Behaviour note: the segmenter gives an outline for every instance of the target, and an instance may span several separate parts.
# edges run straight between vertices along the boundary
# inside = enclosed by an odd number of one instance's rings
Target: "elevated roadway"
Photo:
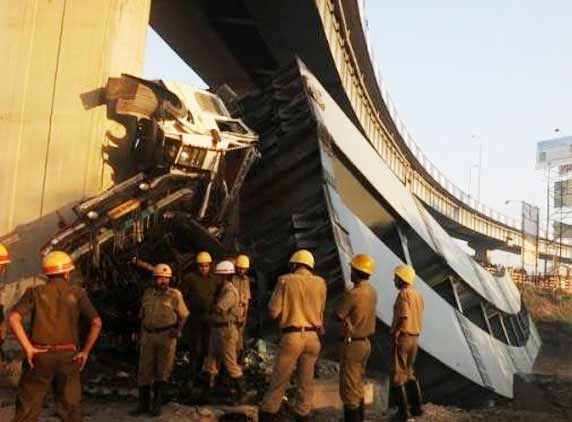
[[[310,67],[344,111],[367,138],[395,174],[427,207],[438,220],[453,236],[467,241],[476,251],[478,257],[485,258],[487,250],[497,249],[520,254],[522,242],[520,222],[499,213],[480,203],[457,187],[434,166],[413,140],[397,114],[382,79],[371,58],[361,2],[354,0],[278,0],[270,2],[262,0],[203,1],[197,0],[155,0],[151,7],[151,25],[188,64],[213,88],[226,83],[240,95],[260,85],[276,70],[294,60],[294,52]],[[539,241],[540,258],[550,259],[560,247],[542,237]],[[561,245],[561,254],[564,262],[572,262],[572,246]]]

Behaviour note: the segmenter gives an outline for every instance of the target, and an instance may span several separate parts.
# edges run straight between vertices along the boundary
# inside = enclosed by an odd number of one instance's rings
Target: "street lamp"
[[[472,169],[478,167],[478,166],[479,165],[475,164],[469,167],[469,176],[468,189],[468,193],[470,197],[471,195],[472,177]]]

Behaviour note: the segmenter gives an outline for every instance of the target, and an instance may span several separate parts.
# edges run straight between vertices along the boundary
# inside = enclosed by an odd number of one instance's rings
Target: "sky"
[[[479,162],[479,147],[482,142],[481,201],[499,212],[519,218],[520,206],[517,202],[506,205],[505,200],[525,200],[541,207],[541,222],[545,219],[546,181],[544,174],[534,169],[536,142],[562,135],[572,135],[572,0],[483,0],[479,1],[437,0],[379,1],[368,0],[365,9],[376,64],[380,67],[382,77],[402,120],[415,141],[434,164],[454,183],[465,191],[469,191],[469,171],[471,176],[470,194],[477,196],[478,168],[470,168]],[[202,82],[150,28],[148,40],[144,77],[174,79],[204,86]]]

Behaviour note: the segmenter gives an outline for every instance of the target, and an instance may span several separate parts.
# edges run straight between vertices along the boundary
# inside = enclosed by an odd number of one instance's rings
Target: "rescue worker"
[[[237,345],[239,338],[239,331],[236,323],[241,311],[239,304],[239,293],[232,281],[235,273],[235,268],[231,261],[225,260],[217,264],[215,268],[215,275],[218,279],[218,285],[211,311],[211,334],[209,346],[209,354],[206,360],[204,369],[206,377],[203,393],[203,401],[209,402],[216,377],[222,365],[230,378],[230,383],[235,392],[234,401],[239,402],[244,395],[243,378],[243,372],[237,361]]]
[[[8,250],[3,244],[0,244],[0,281],[5,274],[7,270],[7,268],[11,261]],[[6,328],[4,322],[4,306],[2,300],[1,289],[0,291],[0,359],[4,358],[3,357],[3,353],[1,348],[4,341],[6,337]]]
[[[293,371],[297,368],[297,390],[295,408],[296,420],[304,421],[309,420],[312,408],[314,368],[321,349],[318,333],[323,332],[323,317],[326,299],[326,283],[323,278],[313,274],[315,264],[313,255],[309,251],[301,249],[295,252],[290,259],[292,273],[279,277],[268,306],[270,317],[278,320],[282,335],[270,385],[262,401],[260,417],[261,422],[273,421],[281,406],[281,402]]]
[[[392,378],[396,400],[399,408],[400,416],[403,420],[413,420],[411,416],[420,416],[422,412],[422,396],[420,387],[414,373],[414,368],[418,347],[418,339],[423,327],[423,320],[424,302],[422,296],[413,286],[416,276],[415,270],[410,265],[400,265],[395,268],[394,283],[399,292],[394,305],[392,326],[391,331],[393,342],[393,350]]]
[[[239,336],[237,344],[237,355],[240,361],[242,360],[241,356],[244,349],[245,338],[245,333],[248,317],[249,306],[251,298],[251,292],[250,285],[251,281],[247,274],[250,267],[250,260],[248,256],[243,254],[236,256],[235,267],[236,274],[233,278],[233,284],[236,288],[239,294],[239,314],[237,318],[237,324]]]
[[[184,337],[189,346],[191,357],[191,379],[195,379],[200,373],[207,355],[210,335],[209,316],[210,310],[216,287],[216,280],[212,277],[211,272],[212,257],[207,251],[202,251],[197,254],[195,260],[198,270],[184,277],[180,285],[181,292],[187,305],[192,311],[189,321],[186,328]]]
[[[131,415],[140,415],[148,412],[153,416],[160,416],[163,402],[162,391],[171,374],[174,364],[177,341],[181,334],[189,313],[181,292],[177,289],[169,287],[172,271],[167,264],[157,264],[153,269],[154,286],[146,289],[142,298],[140,313],[141,322],[140,351],[138,373],[139,401],[137,409],[133,411]],[[151,385],[153,389],[153,400],[151,406]]]
[[[376,321],[375,314],[377,302],[377,294],[372,285],[368,282],[370,277],[375,271],[375,262],[369,255],[359,254],[353,257],[351,261],[351,280],[355,286],[351,289],[346,291],[341,302],[336,309],[336,316],[342,323],[342,341],[340,353],[340,371],[339,386],[340,394],[344,407],[344,422],[363,421],[365,412],[364,403],[364,385],[363,381],[367,364],[371,350],[370,338],[375,332]]]
[[[62,420],[75,422],[82,420],[80,373],[87,362],[91,351],[98,338],[103,323],[83,288],[70,284],[70,273],[75,267],[68,253],[53,250],[43,258],[42,269],[48,280],[45,285],[29,288],[12,310],[8,318],[10,326],[25,353],[25,359],[16,399],[15,422],[37,421],[41,410],[46,392],[53,383],[57,410]],[[90,322],[90,328],[83,348],[78,350],[79,337],[78,326],[80,314]],[[27,316],[31,316],[31,334],[27,334],[21,321]]]

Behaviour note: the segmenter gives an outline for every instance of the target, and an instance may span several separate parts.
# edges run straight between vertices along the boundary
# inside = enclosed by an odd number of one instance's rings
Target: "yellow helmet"
[[[289,261],[292,264],[303,264],[313,269],[315,264],[315,261],[313,256],[311,252],[307,250],[303,249],[296,251],[291,257]]]
[[[2,244],[0,244],[0,264],[7,264],[11,262],[10,255],[9,257],[8,249]]]
[[[397,276],[406,283],[410,285],[414,283],[416,276],[415,270],[411,266],[407,265],[399,265],[395,268],[394,272],[396,276]]]
[[[212,263],[212,259],[211,255],[207,252],[206,251],[202,251],[198,253],[196,257],[196,263],[199,264],[208,264]]]
[[[170,266],[169,265],[160,263],[155,266],[153,270],[153,276],[158,277],[164,277],[171,278],[172,276],[172,270]]]
[[[52,275],[63,274],[71,272],[75,267],[71,258],[68,254],[62,251],[52,251],[46,255],[43,259],[42,264],[42,270],[45,275]]]
[[[351,266],[355,269],[363,273],[370,275],[374,274],[375,268],[375,262],[373,258],[368,255],[364,254],[357,254],[352,258],[351,262]]]
[[[250,267],[250,260],[248,256],[244,254],[241,254],[236,257],[235,263],[235,267],[247,269],[251,268]]]

